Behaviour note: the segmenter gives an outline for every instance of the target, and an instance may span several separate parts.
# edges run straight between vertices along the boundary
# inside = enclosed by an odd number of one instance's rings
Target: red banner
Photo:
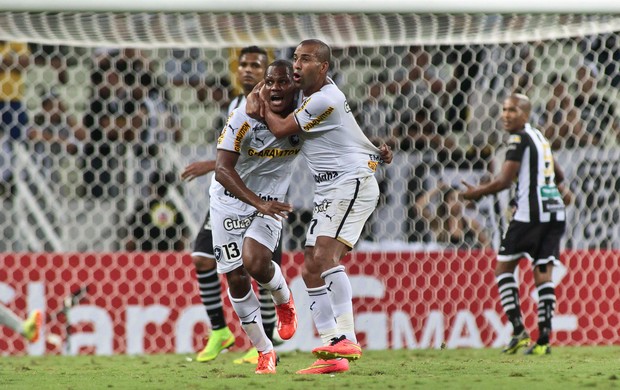
[[[3,254],[0,272],[0,301],[24,318],[31,309],[40,308],[47,314],[41,341],[30,345],[8,328],[1,328],[0,349],[9,354],[102,354],[185,353],[200,350],[209,327],[206,313],[200,302],[190,255],[174,253],[105,254]],[[494,275],[494,252],[446,252],[394,253],[353,253],[344,260],[353,289],[356,330],[361,343],[366,349],[438,348],[444,343],[449,348],[474,347],[499,347],[506,343],[512,331],[499,304]],[[563,265],[554,269],[557,300],[553,340],[555,345],[589,345],[620,344],[620,251],[565,251],[561,258]],[[299,273],[303,254],[284,255],[282,267],[295,297],[299,315],[299,330],[293,338],[280,346],[279,350],[309,350],[320,344],[308,311],[308,299]],[[532,336],[536,336],[536,297],[529,265],[524,259],[518,272],[525,323]],[[237,336],[237,347],[246,348],[248,344],[226,297],[226,313],[230,327]]]

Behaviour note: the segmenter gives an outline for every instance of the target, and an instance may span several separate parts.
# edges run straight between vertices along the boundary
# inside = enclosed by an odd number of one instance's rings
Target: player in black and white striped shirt
[[[530,101],[525,95],[514,94],[504,100],[502,118],[504,129],[510,133],[506,159],[498,176],[486,184],[475,186],[463,182],[467,189],[462,194],[464,199],[477,200],[486,195],[493,194],[509,188],[516,179],[516,210],[500,246],[495,273],[498,285],[501,303],[507,316],[513,327],[513,337],[503,352],[513,354],[530,343],[530,337],[524,326],[519,301],[518,285],[513,273],[522,257],[531,260],[535,282],[539,297],[538,308],[538,318],[539,336],[537,342],[528,348],[525,353],[535,355],[550,354],[550,346],[551,323],[556,301],[552,274],[553,264],[559,260],[560,242],[565,230],[565,204],[570,201],[571,194],[562,184],[564,176],[561,169],[554,160],[549,142],[538,129],[532,128],[528,122],[531,109]]]

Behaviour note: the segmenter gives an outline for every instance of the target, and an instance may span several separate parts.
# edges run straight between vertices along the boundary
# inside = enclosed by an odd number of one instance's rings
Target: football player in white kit
[[[215,257],[213,251],[213,243],[210,214],[207,210],[202,226],[194,241],[194,246],[191,255],[200,297],[207,314],[211,327],[206,344],[196,357],[197,362],[206,362],[216,359],[221,352],[235,344],[235,337],[229,328],[224,313],[221,295],[221,283],[217,272]],[[246,97],[260,81],[264,79],[266,69],[269,64],[268,53],[265,49],[255,46],[248,46],[241,49],[237,61],[236,78],[242,88],[243,93],[234,98],[228,106],[228,116],[236,108],[245,109]],[[264,330],[269,338],[274,341],[273,335],[276,322],[276,310],[270,292],[259,286],[258,291]],[[181,178],[188,181],[207,174],[215,170],[215,160],[194,161],[187,165],[181,174]],[[242,357],[232,360],[237,364],[247,363],[256,365],[258,361],[258,351],[252,346]],[[282,249],[282,237],[280,243],[274,254],[273,261],[281,265]]]
[[[312,39],[302,41],[297,47],[294,54],[294,81],[303,93],[302,103],[294,112],[285,117],[273,112],[266,106],[269,102],[265,89],[258,84],[248,98],[246,112],[252,117],[263,117],[269,128],[276,137],[287,137],[298,134],[304,142],[302,152],[315,179],[314,211],[312,220],[308,228],[302,276],[309,294],[313,319],[324,345],[313,350],[313,354],[319,358],[313,365],[297,372],[301,374],[315,374],[348,371],[348,361],[361,358],[362,350],[357,342],[354,326],[351,285],[343,265],[338,263],[352,249],[360,237],[364,224],[376,207],[379,195],[379,188],[373,173],[381,162],[391,163],[392,153],[388,146],[375,147],[363,133],[352,114],[344,95],[327,75],[331,58],[331,49],[324,42]]]
[[[282,226],[281,218],[285,217],[293,208],[284,201],[291,180],[293,161],[300,153],[302,143],[298,135],[277,139],[264,123],[251,118],[241,109],[236,109],[231,114],[217,142],[217,152],[215,176],[210,188],[210,210],[213,235],[213,244],[218,273],[226,275],[229,287],[228,292],[232,305],[240,320],[241,325],[259,354],[256,374],[271,374],[276,372],[276,354],[272,343],[263,330],[259,301],[251,287],[250,275],[264,288],[271,292],[278,317],[277,331],[283,340],[292,338],[297,326],[297,319],[292,295],[279,267],[272,259],[273,253],[279,242]],[[294,110],[296,89],[292,77],[293,71],[290,61],[276,60],[268,66],[265,76],[265,85],[269,108],[277,115],[287,115]]]

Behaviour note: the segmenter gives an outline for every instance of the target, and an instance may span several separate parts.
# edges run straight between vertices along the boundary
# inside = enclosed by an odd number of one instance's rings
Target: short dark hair
[[[268,57],[268,55],[267,51],[263,48],[256,46],[249,46],[242,48],[239,55],[239,59],[245,54],[251,53],[260,54],[265,55],[263,56]]]
[[[276,59],[268,65],[266,70],[265,73],[266,74],[268,69],[272,67],[284,67],[288,69],[290,74],[292,75],[294,71],[293,70],[293,66],[292,62],[289,61],[284,59]]]
[[[309,44],[318,46],[318,49],[316,53],[317,59],[321,62],[326,62],[331,63],[331,49],[329,45],[322,41],[318,39],[306,39],[301,42],[300,45],[307,45]]]

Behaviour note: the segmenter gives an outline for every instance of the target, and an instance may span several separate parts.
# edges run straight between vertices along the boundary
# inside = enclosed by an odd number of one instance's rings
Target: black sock
[[[547,282],[537,286],[537,290],[539,298],[538,303],[538,319],[539,335],[537,344],[542,345],[550,343],[550,337],[552,325],[552,320],[554,313],[556,299],[553,282]]]

